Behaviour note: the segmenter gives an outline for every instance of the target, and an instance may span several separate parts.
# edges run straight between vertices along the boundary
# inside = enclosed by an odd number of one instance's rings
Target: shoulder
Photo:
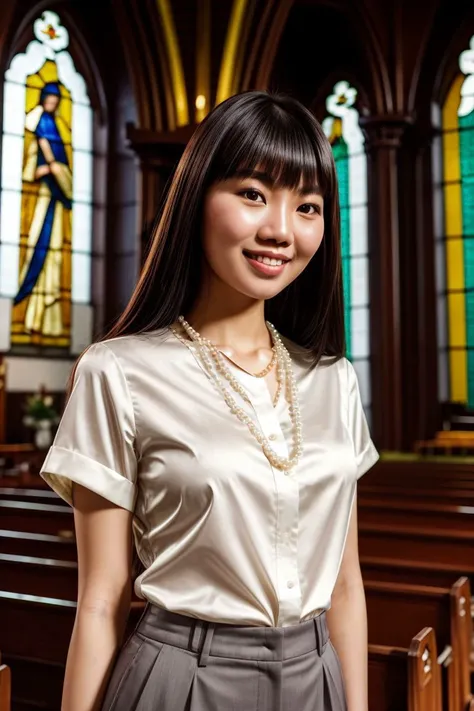
[[[356,377],[353,366],[346,357],[323,356],[315,367],[314,360],[311,352],[286,337],[280,336],[291,358],[294,372],[300,387],[308,393],[313,393],[315,388],[321,393],[327,393],[327,397],[336,397],[342,400],[347,398],[353,386],[353,381]]]
[[[39,105],[28,112],[25,119],[25,127],[34,134],[42,117],[44,112],[43,106]]]
[[[79,358],[76,367],[82,371],[101,373],[105,376],[120,370],[126,378],[134,372],[145,371],[154,366],[174,358],[173,348],[175,339],[169,328],[158,331],[151,331],[146,333],[126,335],[99,341],[90,345]]]

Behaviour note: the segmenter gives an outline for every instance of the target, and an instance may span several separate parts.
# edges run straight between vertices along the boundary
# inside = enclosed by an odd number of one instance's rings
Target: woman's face
[[[305,268],[321,244],[324,232],[323,199],[317,186],[312,186],[311,193],[274,187],[272,180],[263,173],[255,171],[249,176],[236,176],[226,181],[215,183],[209,190],[205,199],[203,229],[203,247],[206,259],[214,275],[236,291],[253,299],[264,300],[274,297],[293,281]]]
[[[53,94],[47,94],[43,100],[43,104],[44,110],[48,113],[54,113],[59,105],[59,97]]]

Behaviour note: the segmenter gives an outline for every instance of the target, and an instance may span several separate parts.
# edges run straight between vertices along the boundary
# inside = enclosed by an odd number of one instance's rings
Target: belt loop
[[[203,622],[199,619],[195,618],[194,623],[192,630],[191,637],[191,642],[190,647],[192,652],[198,652],[200,648],[200,641],[202,636],[203,626]]]
[[[321,623],[321,615],[316,616],[318,617],[313,618],[315,631],[316,643],[316,648],[319,656],[321,656],[324,650],[324,646],[323,631]]]
[[[198,666],[206,666],[210,652],[213,637],[215,628],[215,623],[209,622],[205,622],[205,633],[204,640],[198,662]]]

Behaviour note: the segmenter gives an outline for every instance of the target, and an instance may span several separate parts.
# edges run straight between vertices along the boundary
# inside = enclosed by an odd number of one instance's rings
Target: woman
[[[92,345],[80,359],[62,423],[42,469],[43,478],[74,506],[79,560],[79,590],[77,615],[68,658],[62,711],[185,711],[226,711],[232,709],[271,711],[343,711],[363,711],[367,711],[366,612],[357,551],[356,482],[378,458],[363,414],[355,372],[343,355],[343,316],[337,187],[332,151],[317,121],[300,103],[288,97],[253,91],[230,98],[213,110],[196,130],[175,172],[141,277],[126,310],[106,340]],[[135,593],[149,603],[138,625],[117,656],[130,603],[131,527],[144,572],[135,580]]]
[[[18,292],[13,300],[14,308],[29,298],[24,319],[24,327],[27,332],[41,332],[45,335],[56,336],[63,334],[63,322],[61,306],[61,282],[62,264],[61,251],[64,242],[70,239],[70,216],[72,205],[72,175],[65,146],[56,115],[61,99],[59,83],[51,82],[44,85],[41,91],[39,104],[28,113],[25,123],[29,139],[25,153],[23,178],[26,183],[40,183],[29,230],[26,254],[21,270]],[[30,190],[25,192],[25,199],[31,201]]]

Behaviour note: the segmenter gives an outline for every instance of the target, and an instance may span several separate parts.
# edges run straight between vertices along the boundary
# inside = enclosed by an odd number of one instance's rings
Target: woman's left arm
[[[348,711],[368,711],[368,662],[367,617],[365,594],[360,567],[358,548],[357,493],[354,502],[342,562],[332,598],[332,604],[327,616],[330,638],[339,656],[346,692]]]

